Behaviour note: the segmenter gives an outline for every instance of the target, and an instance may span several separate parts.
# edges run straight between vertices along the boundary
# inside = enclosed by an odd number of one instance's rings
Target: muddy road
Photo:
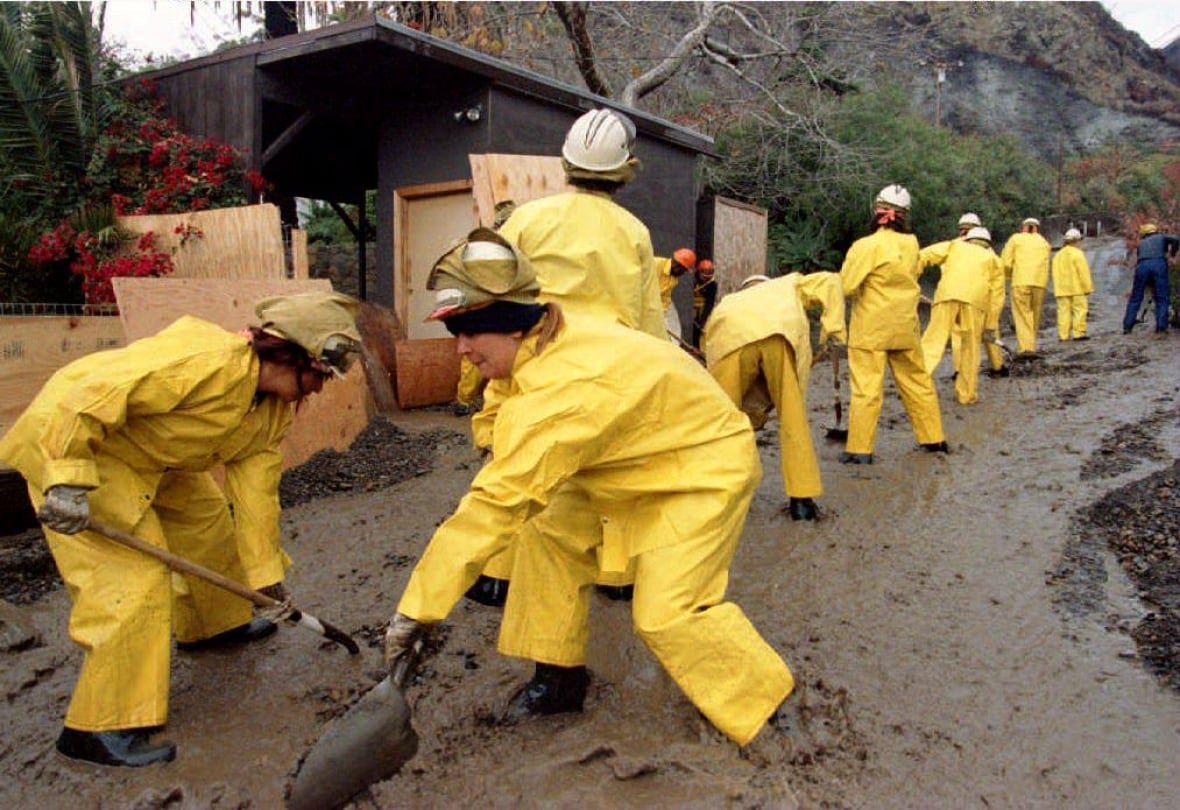
[[[532,667],[495,654],[498,611],[464,602],[440,629],[408,694],[422,746],[409,767],[356,802],[358,808],[483,806],[634,807],[1174,807],[1180,791],[1180,565],[1177,548],[1180,518],[1180,335],[1119,334],[1125,276],[1092,255],[1099,292],[1092,298],[1091,341],[1058,344],[1050,308],[1041,337],[1045,358],[1002,379],[981,378],[981,403],[968,409],[954,404],[947,360],[936,374],[952,455],[936,458],[918,451],[892,384],[886,396],[874,466],[842,467],[823,430],[833,423],[830,370],[817,366],[809,395],[826,491],[818,524],[793,523],[785,514],[773,423],[760,437],[765,472],[732,571],[730,593],[792,667],[801,685],[791,732],[767,732],[742,752],[705,725],[630,631],[626,606],[595,597],[590,661],[593,679],[585,714],[503,724],[499,712]],[[46,562],[34,542],[4,538],[5,583],[45,639],[37,648],[1,654],[0,803],[7,807],[279,808],[290,772],[309,743],[380,676],[380,635],[417,556],[434,527],[456,504],[480,462],[465,440],[466,421],[441,410],[404,414],[374,433],[373,445],[291,481],[284,496],[293,501],[330,491],[284,511],[286,546],[296,562],[288,581],[297,603],[354,633],[363,649],[355,658],[296,628],[247,649],[174,654],[171,716],[164,736],[180,744],[177,762],[133,772],[65,761],[52,750],[81,656],[66,639],[67,596],[45,573],[16,577]]]

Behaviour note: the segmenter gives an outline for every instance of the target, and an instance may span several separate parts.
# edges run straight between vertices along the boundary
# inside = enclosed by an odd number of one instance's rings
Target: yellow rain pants
[[[922,347],[925,366],[932,375],[942,357],[949,338],[952,344],[952,361],[957,374],[955,381],[955,397],[960,404],[969,405],[978,402],[978,379],[983,328],[985,317],[982,312],[970,304],[953,300],[948,300],[934,305],[931,310],[930,320],[922,339]]]
[[[1088,300],[1089,296],[1084,294],[1069,296],[1056,296],[1058,333],[1060,341],[1085,337],[1087,332]]]
[[[1044,294],[1048,282],[1051,247],[1040,233],[1017,233],[1010,236],[1001,252],[1001,261],[1005,274],[1011,277],[1011,310],[1019,352],[1024,353],[1036,352],[1037,336],[1040,326]]]
[[[156,335],[119,349],[86,356],[58,370],[0,442],[0,459],[18,469],[27,481],[32,504],[41,506],[45,491],[58,483],[86,487],[93,516],[257,588],[281,581],[289,561],[279,545],[278,486],[283,462],[278,446],[291,421],[291,407],[271,396],[255,402],[259,364],[246,339],[206,322],[186,316]],[[190,578],[173,577],[160,562],[86,532],[70,536],[45,532],[72,601],[70,635],[86,652],[66,723],[86,732],[160,725],[167,717],[169,636],[194,642],[249,620],[250,604]],[[225,495],[205,471],[225,465]]]
[[[761,470],[749,421],[696,362],[673,344],[603,320],[570,318],[557,337],[538,354],[535,330],[522,344],[493,428],[493,453],[452,516],[439,527],[412,574],[397,609],[410,618],[429,623],[444,620],[490,558],[516,540],[513,579],[502,622],[500,650],[556,664],[583,662],[588,634],[586,603],[599,566],[596,547],[603,545],[603,561],[636,560],[636,628],[689,697],[723,731],[739,742],[749,741],[793,687],[789,671],[732,604],[722,602],[726,575]],[[606,515],[612,530],[546,532],[543,542],[519,542],[520,527],[547,508],[557,496],[586,502],[580,513]]]
[[[744,409],[746,396],[757,387],[765,387],[779,417],[780,468],[787,497],[814,498],[823,494],[822,481],[807,416],[804,395],[797,376],[795,352],[783,336],[772,336],[745,346],[721,359],[710,367],[710,372],[735,404]],[[755,413],[747,412],[752,424],[760,427],[766,418],[765,410],[759,407]]]
[[[916,437],[922,444],[942,442],[944,437],[937,394],[921,353],[917,309],[920,293],[917,281],[921,271],[917,238],[882,227],[870,235],[854,242],[845,258],[840,274],[844,293],[854,298],[849,330],[848,364],[851,390],[847,453],[872,454],[875,444],[875,435],[882,405],[885,366],[891,369]]]

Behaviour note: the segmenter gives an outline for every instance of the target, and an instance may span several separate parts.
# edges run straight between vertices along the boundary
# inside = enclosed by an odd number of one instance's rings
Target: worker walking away
[[[171,635],[186,649],[260,640],[276,630],[272,621],[252,617],[252,603],[192,576],[172,573],[162,561],[112,542],[87,529],[91,516],[282,601],[290,601],[282,582],[290,560],[280,546],[278,487],[283,466],[279,445],[292,420],[292,405],[321,390],[325,380],[345,371],[359,354],[360,338],[355,326],[356,300],[334,293],[310,293],[267,298],[255,306],[262,325],[234,333],[194,317],[183,317],[154,336],[76,360],[55,373],[0,443],[0,459],[21,471],[72,602],[68,633],[85,654],[56,748],[66,756],[105,765],[138,766],[173,760],[177,747],[169,742],[152,743],[148,736],[168,721]],[[219,464],[226,470],[224,495],[208,471]]]
[[[662,306],[667,330],[678,339],[683,338],[679,315],[672,303],[672,294],[680,279],[685,273],[693,271],[696,265],[696,256],[694,251],[688,248],[677,248],[671,257],[655,257],[654,261],[656,274],[658,279]]]
[[[715,277],[715,266],[711,260],[703,259],[699,263],[695,274],[693,292],[693,330],[692,341],[695,348],[700,348],[704,331],[715,305],[718,287]]]
[[[960,404],[971,405],[978,401],[979,348],[981,343],[990,344],[997,340],[996,329],[1004,298],[1004,275],[999,259],[992,250],[990,232],[984,227],[973,227],[962,238],[934,244],[922,249],[919,255],[922,266],[941,265],[942,274],[934,295],[929,321],[921,342],[925,368],[932,375],[940,362],[949,338],[952,348],[952,360],[955,371],[955,397]]]
[[[778,412],[780,464],[790,517],[794,520],[816,520],[819,514],[814,499],[822,494],[823,488],[806,409],[807,384],[812,361],[808,310],[817,307],[821,310],[820,343],[827,352],[845,343],[844,299],[838,274],[828,272],[817,272],[804,275],[795,272],[772,280],[760,274],[745,279],[740,290],[724,297],[714,310],[705,330],[704,345],[707,368],[733,402],[747,414],[755,431],[765,423],[771,406]]]
[[[968,231],[973,228],[984,227],[978,215],[973,212],[965,212],[958,220],[957,226],[959,238],[965,238]]]
[[[1154,300],[1155,332],[1158,336],[1166,335],[1168,328],[1168,309],[1170,300],[1168,264],[1174,262],[1180,247],[1180,240],[1174,235],[1160,232],[1159,228],[1154,222],[1147,222],[1139,227],[1140,240],[1137,249],[1137,257],[1133,284],[1123,321],[1123,334],[1129,334],[1137,321],[1139,309],[1142,304],[1145,290],[1148,286],[1152,287]]]
[[[793,676],[777,652],[766,643],[738,606],[725,600],[728,571],[761,470],[750,423],[695,360],[669,342],[602,318],[563,315],[560,304],[538,302],[539,285],[526,258],[492,230],[479,230],[437,263],[428,282],[439,307],[432,313],[458,338],[458,350],[509,391],[498,412],[491,460],[481,469],[454,514],[437,529],[411,576],[386,632],[386,660],[392,666],[433,625],[445,619],[490,556],[514,543],[515,560],[498,642],[500,653],[537,661],[535,675],[510,702],[510,717],[581,711],[589,682],[586,654],[591,587],[599,573],[598,545],[618,544],[606,553],[635,561],[633,624],[637,634],[704,717],[741,746],[751,740],[793,688]],[[532,514],[545,512],[561,492],[576,492],[590,513],[604,515],[625,528],[616,534],[553,533],[528,543],[513,540]]]
[[[571,125],[562,147],[562,163],[567,181],[574,190],[521,204],[498,230],[528,258],[537,275],[542,302],[557,301],[567,313],[608,320],[669,342],[655,269],[649,231],[643,223],[611,198],[633,178],[640,161],[634,156],[635,124],[623,114],[606,108],[586,112]],[[550,532],[589,532],[596,535],[617,530],[617,526],[585,510],[585,504],[575,491],[561,494],[540,519],[530,523],[521,542],[537,542],[536,538]],[[475,601],[499,607],[505,601],[512,564],[511,549],[491,561],[469,596]],[[473,434],[476,446],[489,450],[499,402],[509,394],[506,381],[492,382],[485,390],[484,407],[473,418]],[[608,596],[627,598],[632,572],[607,568],[599,580]]]
[[[911,202],[909,191],[895,183],[882,189],[872,204],[871,234],[854,242],[846,256],[840,273],[844,294],[854,298],[849,330],[848,359],[851,392],[848,440],[839,462],[849,464],[873,464],[873,452],[883,396],[885,366],[890,367],[916,437],[924,451],[947,452],[937,394],[922,355],[917,311],[920,295],[918,281],[921,271],[918,242],[907,223]]]
[[[1069,228],[1064,235],[1064,244],[1060,251],[1053,257],[1051,265],[1052,279],[1057,308],[1057,321],[1059,340],[1088,340],[1087,329],[1088,299],[1093,290],[1090,269],[1084,253],[1079,246],[1083,236],[1077,228]]]
[[[1051,245],[1040,233],[1040,222],[1035,218],[1025,218],[1021,224],[1021,231],[1010,236],[1001,252],[1001,260],[1005,274],[1011,279],[1010,307],[1017,341],[1017,360],[1032,360],[1037,358],[1037,337],[1040,326],[1045,289],[1048,283]]]

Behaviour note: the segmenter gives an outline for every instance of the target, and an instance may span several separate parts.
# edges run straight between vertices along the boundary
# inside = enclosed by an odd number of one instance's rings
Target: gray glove
[[[395,613],[390,622],[385,634],[385,643],[384,658],[388,669],[392,671],[398,662],[414,647],[415,643],[425,635],[428,625],[419,622],[399,613]]]
[[[67,485],[57,485],[49,488],[44,502],[37,514],[38,520],[52,531],[64,534],[77,534],[86,528],[90,515],[86,488]]]

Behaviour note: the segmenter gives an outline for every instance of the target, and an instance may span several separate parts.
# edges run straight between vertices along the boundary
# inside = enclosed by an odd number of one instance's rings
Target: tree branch
[[[586,2],[551,2],[553,7],[564,27],[573,50],[577,68],[590,91],[599,95],[610,97],[612,93],[609,85],[598,69],[593,47],[586,26]]]
[[[702,43],[709,28],[729,4],[718,2],[704,2],[700,8],[697,25],[679,40],[669,56],[657,63],[654,67],[635,78],[625,86],[619,98],[626,106],[635,106],[638,99],[658,88],[674,75],[688,56],[694,52]]]

